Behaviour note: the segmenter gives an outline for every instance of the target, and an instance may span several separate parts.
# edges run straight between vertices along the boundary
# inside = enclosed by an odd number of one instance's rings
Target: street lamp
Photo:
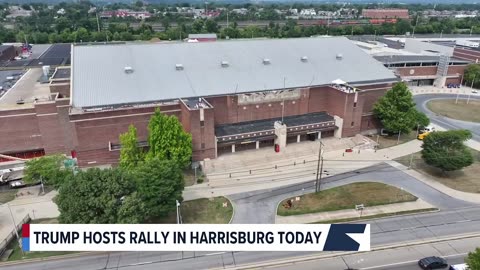
[[[178,200],[176,200],[176,204],[177,216],[177,224],[178,224],[182,223],[180,221],[180,212],[179,210],[180,204]]]
[[[476,79],[476,75],[475,73],[471,84],[471,87],[473,91],[473,86]],[[472,91],[471,91],[470,91],[468,96],[467,103],[468,105],[469,103],[469,102],[471,95]]]

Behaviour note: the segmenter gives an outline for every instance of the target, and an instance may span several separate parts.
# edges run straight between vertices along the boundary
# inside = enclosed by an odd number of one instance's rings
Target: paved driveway
[[[431,122],[442,127],[446,129],[467,129],[471,130],[473,135],[473,139],[480,142],[480,123],[475,123],[463,121],[456,120],[442,116],[436,114],[432,112],[426,107],[426,103],[430,100],[439,99],[455,99],[457,95],[446,95],[448,94],[436,95],[429,94],[425,95],[418,95],[414,96],[414,100],[417,105],[417,109],[427,114],[430,118]],[[472,95],[470,99],[480,100],[480,97]],[[466,95],[460,95],[460,99],[467,99]]]

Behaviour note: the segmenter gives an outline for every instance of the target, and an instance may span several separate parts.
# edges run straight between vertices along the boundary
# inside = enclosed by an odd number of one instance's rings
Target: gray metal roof
[[[188,37],[189,39],[204,38],[217,38],[217,35],[214,33],[209,33],[205,34],[189,34]]]
[[[439,62],[440,58],[440,56],[430,55],[390,55],[388,56],[374,56],[374,58],[383,63],[387,64],[408,63],[433,62]],[[469,62],[467,61],[451,57],[449,62],[459,63],[463,63],[468,64]]]
[[[274,39],[227,41],[204,43],[176,43],[73,46],[72,63],[73,80],[72,84],[73,90],[72,103],[73,107],[90,107],[130,103],[137,103],[200,96],[213,96],[237,93],[281,89],[284,87],[289,88],[328,84],[332,81],[339,78],[347,82],[397,80],[393,72],[371,57],[346,38],[342,37],[326,38]],[[133,73],[125,73],[125,67],[132,67]],[[183,70],[176,70],[176,64],[182,64]],[[222,61],[228,62],[228,67],[222,67]],[[342,60],[337,60],[337,54],[342,54]],[[271,64],[264,64],[264,59],[269,59]],[[309,59],[305,61],[300,60],[305,55]]]

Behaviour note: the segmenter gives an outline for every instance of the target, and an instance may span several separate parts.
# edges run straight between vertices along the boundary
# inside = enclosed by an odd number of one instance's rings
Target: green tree
[[[381,98],[377,102],[374,106],[374,113],[378,119],[379,118],[386,129],[392,132],[397,132],[406,133],[411,131],[417,124],[416,118],[418,115],[412,95],[405,83],[398,83]]]
[[[219,28],[217,23],[213,20],[209,19],[207,19],[204,24],[204,25],[206,32],[210,33],[214,33],[218,32],[218,28]]]
[[[72,171],[63,168],[64,161],[66,160],[66,157],[62,155],[52,155],[38,158],[32,159],[26,162],[26,167],[24,171],[24,176],[23,180],[27,183],[33,183],[37,182],[41,180],[46,184],[52,185],[56,187],[60,186],[70,174],[73,174]]]
[[[139,196],[145,204],[147,210],[146,215],[148,218],[159,217],[163,217],[175,210],[176,206],[175,200],[182,201],[182,194],[184,187],[184,181],[182,171],[178,164],[172,161],[164,160],[157,158],[153,158],[139,165],[138,169],[136,170],[135,177],[137,181],[137,188]]]
[[[128,170],[132,170],[136,168],[138,164],[142,161],[144,157],[142,149],[138,147],[137,130],[134,125],[130,125],[127,132],[120,135],[119,137],[120,143],[122,147],[120,151],[120,157],[119,166],[124,169]]]
[[[156,157],[162,160],[172,160],[182,168],[188,165],[191,160],[192,152],[192,135],[184,131],[182,126],[178,119],[174,116],[168,116],[161,113],[159,109],[157,109],[151,118],[148,126],[149,136],[148,135],[149,150],[147,155],[147,159],[152,159]]]
[[[464,72],[464,81],[470,86],[473,81],[475,86],[479,87],[478,82],[480,82],[480,65],[478,64],[471,64],[467,66]]]
[[[117,223],[126,224],[134,224],[141,223],[145,221],[146,215],[147,210],[144,202],[143,202],[136,191],[130,195],[126,197],[122,200],[122,205],[118,211],[118,218]]]
[[[427,164],[439,168],[444,172],[458,170],[471,165],[474,161],[473,155],[466,145],[464,145],[464,142],[472,137],[470,130],[451,130],[442,132],[440,131],[431,133],[424,139],[422,147],[422,157]]]
[[[416,120],[416,125],[419,125],[416,127],[425,127],[429,125],[430,124],[430,120],[426,114],[422,112],[417,111],[416,114],[415,118]]]
[[[71,175],[59,189],[55,201],[58,206],[60,213],[59,219],[60,223],[72,223],[111,224],[123,222],[128,222],[137,223],[143,221],[145,207],[135,193],[136,187],[133,177],[122,170],[117,168],[113,169],[105,169],[93,168],[86,171],[80,171],[75,175]]]
[[[469,253],[467,259],[466,257],[466,262],[470,270],[480,270],[480,248],[476,248],[475,251]]]

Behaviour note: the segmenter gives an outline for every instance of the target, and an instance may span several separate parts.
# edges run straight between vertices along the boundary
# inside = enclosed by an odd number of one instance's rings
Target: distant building
[[[217,35],[214,33],[208,34],[189,34],[188,37],[187,42],[201,42],[216,41],[217,39]]]
[[[409,17],[408,9],[363,9],[362,14],[363,17],[368,18],[376,19],[393,18],[408,19]]]
[[[300,16],[303,17],[310,17],[315,16],[317,15],[315,9],[311,8],[313,9],[302,9],[300,13]]]
[[[19,6],[10,6],[9,9],[10,15],[9,13],[6,17],[7,19],[12,18],[23,17],[27,17],[31,16],[32,12],[31,10],[25,10]]]
[[[105,11],[99,14],[101,18],[121,17],[123,18],[128,17],[133,17],[137,19],[144,19],[149,18],[152,16],[150,12],[144,11],[140,11],[123,10],[119,10],[115,11]]]

